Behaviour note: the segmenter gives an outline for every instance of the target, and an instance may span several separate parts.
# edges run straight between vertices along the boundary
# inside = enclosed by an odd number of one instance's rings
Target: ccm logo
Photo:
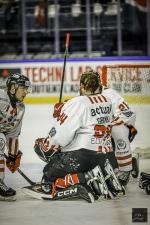
[[[72,189],[59,192],[57,194],[59,197],[64,196],[70,195],[74,193],[77,193],[77,188],[73,189]]]

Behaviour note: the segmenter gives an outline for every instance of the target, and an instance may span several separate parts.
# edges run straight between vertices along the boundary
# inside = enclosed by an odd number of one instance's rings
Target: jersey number
[[[110,131],[109,127],[107,127],[103,125],[95,125],[94,129],[95,131],[94,137],[98,138],[102,138],[105,134],[106,135],[110,134]]]

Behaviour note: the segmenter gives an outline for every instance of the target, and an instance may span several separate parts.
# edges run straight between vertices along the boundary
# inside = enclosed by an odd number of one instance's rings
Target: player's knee
[[[54,182],[55,181],[57,177],[54,176],[53,173],[54,175],[54,170],[53,169],[49,164],[49,163],[44,167],[43,171],[44,179],[48,182]]]

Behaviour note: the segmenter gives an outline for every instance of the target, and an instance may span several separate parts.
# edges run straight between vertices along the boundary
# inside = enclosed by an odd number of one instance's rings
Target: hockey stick
[[[61,103],[62,99],[62,95],[64,82],[65,70],[66,65],[66,61],[68,53],[69,42],[70,38],[70,33],[67,33],[66,36],[66,41],[65,54],[64,59],[63,70],[61,84],[60,95],[59,99],[59,103]]]
[[[25,175],[21,170],[21,169],[18,168],[17,170],[20,175],[31,185],[34,185],[38,183],[34,182]],[[4,153],[5,158],[8,160],[9,160],[9,157]]]

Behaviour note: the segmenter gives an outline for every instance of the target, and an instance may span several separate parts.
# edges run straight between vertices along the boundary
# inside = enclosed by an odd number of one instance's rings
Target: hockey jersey
[[[114,114],[114,119],[112,123],[112,125],[117,125],[122,123],[123,124],[130,125],[134,126],[135,124],[136,117],[136,113],[131,109],[125,101],[123,97],[116,91],[110,88],[103,87],[102,95],[103,93],[103,95],[111,100]]]
[[[21,131],[22,121],[23,115],[24,117],[25,108],[24,103],[20,102],[17,102],[16,104],[16,108],[13,108],[10,101],[9,97],[5,91],[4,90],[0,90],[0,133],[2,133],[6,136],[7,144],[8,149],[10,154],[16,154],[18,150],[18,137]]]
[[[5,90],[6,88],[6,84],[7,78],[0,77],[0,89]]]
[[[112,116],[113,114],[111,101],[107,98],[102,95],[98,94],[99,95],[82,96],[76,97],[66,102],[63,107],[60,115],[57,119],[53,119],[53,124],[51,124],[51,128],[49,134],[54,144],[58,144],[62,147],[62,151],[68,151],[77,150],[82,148],[102,152],[111,151],[111,143],[110,130],[109,125],[112,120]]]

